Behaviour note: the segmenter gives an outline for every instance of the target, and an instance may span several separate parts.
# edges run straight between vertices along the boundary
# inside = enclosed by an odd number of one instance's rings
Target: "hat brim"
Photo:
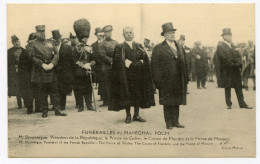
[[[161,36],[164,36],[164,33],[174,31],[178,30],[176,29],[172,29],[172,30],[164,32],[161,32]]]
[[[220,36],[228,35],[232,35],[232,33],[225,33]]]

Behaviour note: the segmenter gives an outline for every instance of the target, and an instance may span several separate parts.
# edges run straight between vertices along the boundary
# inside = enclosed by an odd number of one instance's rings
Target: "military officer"
[[[83,98],[85,99],[86,107],[87,105],[87,110],[94,111],[94,109],[92,105],[92,94],[93,90],[92,85],[92,72],[91,72],[94,59],[93,54],[92,47],[86,44],[89,38],[90,26],[90,25],[89,21],[85,19],[80,19],[74,22],[74,30],[78,39],[80,43],[78,44],[74,50],[73,54],[74,69],[75,75],[74,79],[75,79],[75,88],[78,92],[78,101],[79,107],[78,112],[80,112],[84,111],[84,107]]]
[[[65,116],[68,114],[64,113],[60,113],[60,101],[58,93],[57,80],[57,76],[55,70],[54,72],[54,67],[57,66],[58,60],[58,55],[54,48],[52,43],[51,43],[45,39],[45,25],[39,25],[37,26],[36,27],[36,34],[37,38],[38,39],[33,42],[33,50],[32,54],[33,60],[33,65],[31,78],[32,82],[36,83],[38,89],[39,89],[40,93],[41,111],[43,112],[42,116],[43,118],[48,117],[48,94],[49,90],[53,96],[53,108],[55,111],[55,115],[58,116]]]
[[[102,28],[102,30],[104,33],[105,40],[103,41],[99,44],[99,48],[100,58],[102,62],[102,78],[101,82],[102,82],[101,86],[105,88],[103,89],[102,90],[103,94],[102,98],[103,100],[103,104],[100,106],[106,106],[108,105],[110,89],[110,85],[111,81],[110,77],[111,73],[112,59],[114,52],[115,47],[118,43],[118,42],[112,39],[112,32],[113,28],[111,25],[107,25]]]

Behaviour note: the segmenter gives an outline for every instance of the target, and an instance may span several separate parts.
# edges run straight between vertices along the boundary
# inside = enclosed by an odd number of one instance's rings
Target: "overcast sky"
[[[79,4],[75,5],[67,4],[60,5],[56,4],[9,4],[7,7],[7,36],[8,48],[12,46],[10,38],[15,33],[20,39],[23,46],[25,45],[29,34],[35,31],[35,26],[42,24],[46,25],[46,37],[50,39],[52,30],[59,29],[63,37],[68,37],[70,32],[74,33],[73,26],[74,21],[81,18],[87,18],[91,25],[91,33],[88,44],[92,44],[96,39],[94,32],[96,27],[102,27],[106,25],[112,25],[114,29],[113,34],[113,39],[123,42],[122,31],[123,27],[133,27],[135,32],[135,41],[142,43],[144,38],[148,38],[156,44],[164,40],[160,35],[162,30],[161,25],[167,22],[172,22],[176,30],[176,38],[178,39],[180,34],[186,34],[186,44],[191,47],[196,40],[201,40],[203,45],[215,46],[221,38],[220,36],[223,28],[228,27],[232,29],[234,43],[245,42],[255,39],[255,12],[253,4],[151,4],[128,4],[112,5],[108,4],[104,5],[96,4]]]

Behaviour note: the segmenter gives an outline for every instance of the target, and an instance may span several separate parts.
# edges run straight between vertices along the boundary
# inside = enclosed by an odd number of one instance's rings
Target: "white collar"
[[[98,43],[102,42],[102,40],[97,40]]]
[[[230,43],[225,40],[224,39],[224,43],[226,43],[231,49],[231,43]]]
[[[174,41],[172,42],[171,42],[167,40],[166,41],[169,46],[177,51],[177,49]]]
[[[132,50],[132,47],[133,41],[125,41],[131,48]]]

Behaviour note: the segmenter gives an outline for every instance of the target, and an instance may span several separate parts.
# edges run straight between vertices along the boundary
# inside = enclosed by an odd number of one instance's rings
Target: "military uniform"
[[[100,88],[101,86],[101,92],[104,104],[105,105],[107,105],[109,100],[110,86],[111,78],[110,80],[111,73],[112,59],[116,45],[118,45],[118,42],[112,39],[106,39],[100,43],[99,46],[100,58],[102,62],[102,78]]]
[[[88,110],[92,110],[92,104],[91,106],[92,100],[92,86],[91,82],[90,75],[91,72],[83,68],[83,65],[87,64],[85,63],[90,63],[94,60],[91,47],[90,46],[86,46],[82,44],[78,44],[74,50],[73,54],[73,59],[75,78],[75,91],[76,89],[78,95],[77,99],[79,107],[79,111],[80,111],[84,110],[83,97],[85,100],[85,102]],[[84,49],[87,47],[88,50]]]
[[[39,94],[41,105],[41,110],[43,113],[42,117],[47,117],[48,109],[48,95],[50,90],[53,97],[53,107],[55,111],[55,115],[62,116],[66,116],[66,114],[60,112],[60,101],[58,93],[57,81],[57,77],[55,69],[55,66],[57,66],[58,60],[59,58],[57,53],[55,53],[55,49],[52,43],[46,40],[42,41],[38,39],[33,42],[33,49],[32,53],[33,61],[33,66],[32,70],[31,81],[36,84],[40,92],[40,96]],[[49,70],[45,70],[43,67],[44,64],[50,64],[52,63],[54,65],[53,69]],[[36,30],[39,31],[37,30],[45,31],[45,26],[36,26]]]

